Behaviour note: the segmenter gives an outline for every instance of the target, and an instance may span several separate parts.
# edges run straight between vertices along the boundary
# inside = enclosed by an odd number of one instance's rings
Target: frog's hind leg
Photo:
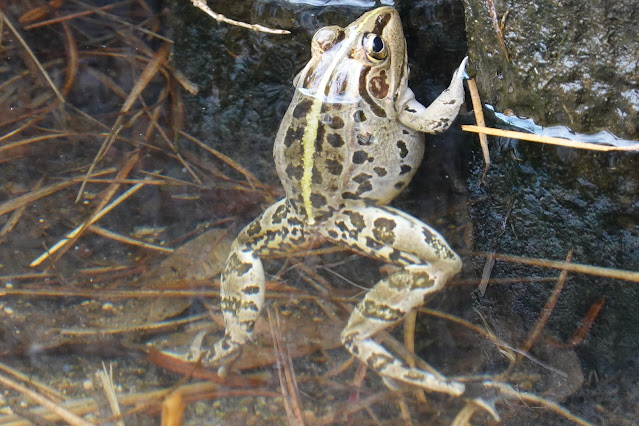
[[[303,222],[297,218],[289,203],[284,199],[271,206],[261,215],[242,230],[233,244],[222,274],[221,285],[221,307],[226,328],[224,337],[202,354],[199,349],[200,342],[197,338],[192,348],[190,357],[192,360],[202,356],[202,362],[206,365],[222,365],[220,372],[225,372],[225,367],[232,363],[239,355],[241,346],[252,339],[254,326],[263,306],[265,289],[265,277],[261,258],[272,254],[291,252],[306,241],[306,234],[303,228]]]
[[[378,282],[355,307],[341,335],[342,342],[351,353],[385,377],[409,383],[428,389],[460,396],[464,391],[464,384],[454,382],[420,369],[410,367],[398,359],[382,346],[371,338],[373,334],[398,322],[412,309],[422,305],[425,296],[440,290],[449,278],[461,270],[461,261],[439,234],[431,228],[418,220],[398,210],[387,207],[362,207],[344,210],[334,216],[322,232],[326,238],[339,245],[344,245],[383,261],[402,267]]]

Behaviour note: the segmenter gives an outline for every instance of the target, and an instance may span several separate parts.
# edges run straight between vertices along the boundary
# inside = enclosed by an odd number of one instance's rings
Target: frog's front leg
[[[452,123],[456,117],[462,104],[464,103],[464,94],[463,81],[465,69],[468,58],[464,58],[458,69],[455,72],[451,80],[449,87],[443,92],[426,108],[416,100],[411,89],[407,88],[399,102],[402,108],[399,115],[399,121],[408,127],[415,130],[426,133],[439,133],[445,131]]]
[[[418,220],[398,210],[388,207],[362,207],[350,209],[346,208],[333,217],[322,232],[328,239],[337,244],[344,245],[383,261],[402,267],[378,282],[354,309],[341,335],[342,341],[351,353],[384,376],[432,390],[459,396],[464,392],[464,385],[416,368],[409,367],[372,339],[372,335],[398,322],[412,309],[423,304],[424,297],[442,289],[448,279],[461,270],[461,261],[439,234],[431,228]]]
[[[201,356],[204,365],[221,365],[221,373],[240,355],[241,346],[252,339],[254,326],[263,306],[264,301],[265,281],[263,266],[260,257],[267,257],[273,254],[291,252],[306,241],[306,233],[303,228],[303,222],[297,218],[286,199],[284,199],[271,206],[261,215],[242,230],[233,244],[222,274],[221,285],[221,306],[226,329],[225,334],[212,348],[201,353],[199,347],[202,337],[196,338],[189,359],[194,360]]]

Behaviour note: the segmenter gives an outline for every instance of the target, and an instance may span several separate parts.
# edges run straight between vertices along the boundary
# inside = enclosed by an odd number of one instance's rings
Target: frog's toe
[[[241,354],[241,343],[233,341],[230,337],[225,335],[214,345],[211,350],[206,350],[202,358],[202,364],[206,366],[220,366],[218,374],[223,375],[227,368],[228,368],[238,359]]]

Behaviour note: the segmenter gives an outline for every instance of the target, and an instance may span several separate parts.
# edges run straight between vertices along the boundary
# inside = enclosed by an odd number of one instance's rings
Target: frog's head
[[[345,28],[334,26],[324,27],[316,32],[311,43],[312,51],[312,58],[306,66],[298,75],[294,83],[297,89],[309,96],[331,103],[353,103],[363,101],[369,104],[374,113],[380,116],[393,117],[397,115],[396,104],[407,87],[407,69],[406,46],[399,14],[392,7],[381,7],[368,12]]]

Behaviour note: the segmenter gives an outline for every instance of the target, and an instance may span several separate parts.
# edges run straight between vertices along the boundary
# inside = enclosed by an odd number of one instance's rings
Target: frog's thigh
[[[398,210],[387,207],[364,207],[353,209],[345,209],[333,218],[323,233],[334,242],[368,254],[380,260],[402,267],[377,283],[354,309],[342,334],[342,340],[349,351],[385,376],[434,390],[456,395],[463,393],[464,385],[446,380],[425,371],[409,367],[398,360],[382,346],[371,339],[371,335],[397,322],[410,310],[422,304],[425,296],[441,289],[449,278],[460,270],[461,262],[442,237],[433,229],[416,219]]]
[[[207,363],[216,363],[229,356],[252,337],[254,325],[264,304],[265,280],[263,266],[260,257],[267,257],[274,254],[290,252],[305,242],[306,234],[303,229],[303,223],[295,215],[286,200],[281,200],[268,208],[265,212],[242,230],[233,244],[222,275],[221,286],[221,305],[226,329],[224,338],[214,345],[213,350],[208,352],[203,360]]]

